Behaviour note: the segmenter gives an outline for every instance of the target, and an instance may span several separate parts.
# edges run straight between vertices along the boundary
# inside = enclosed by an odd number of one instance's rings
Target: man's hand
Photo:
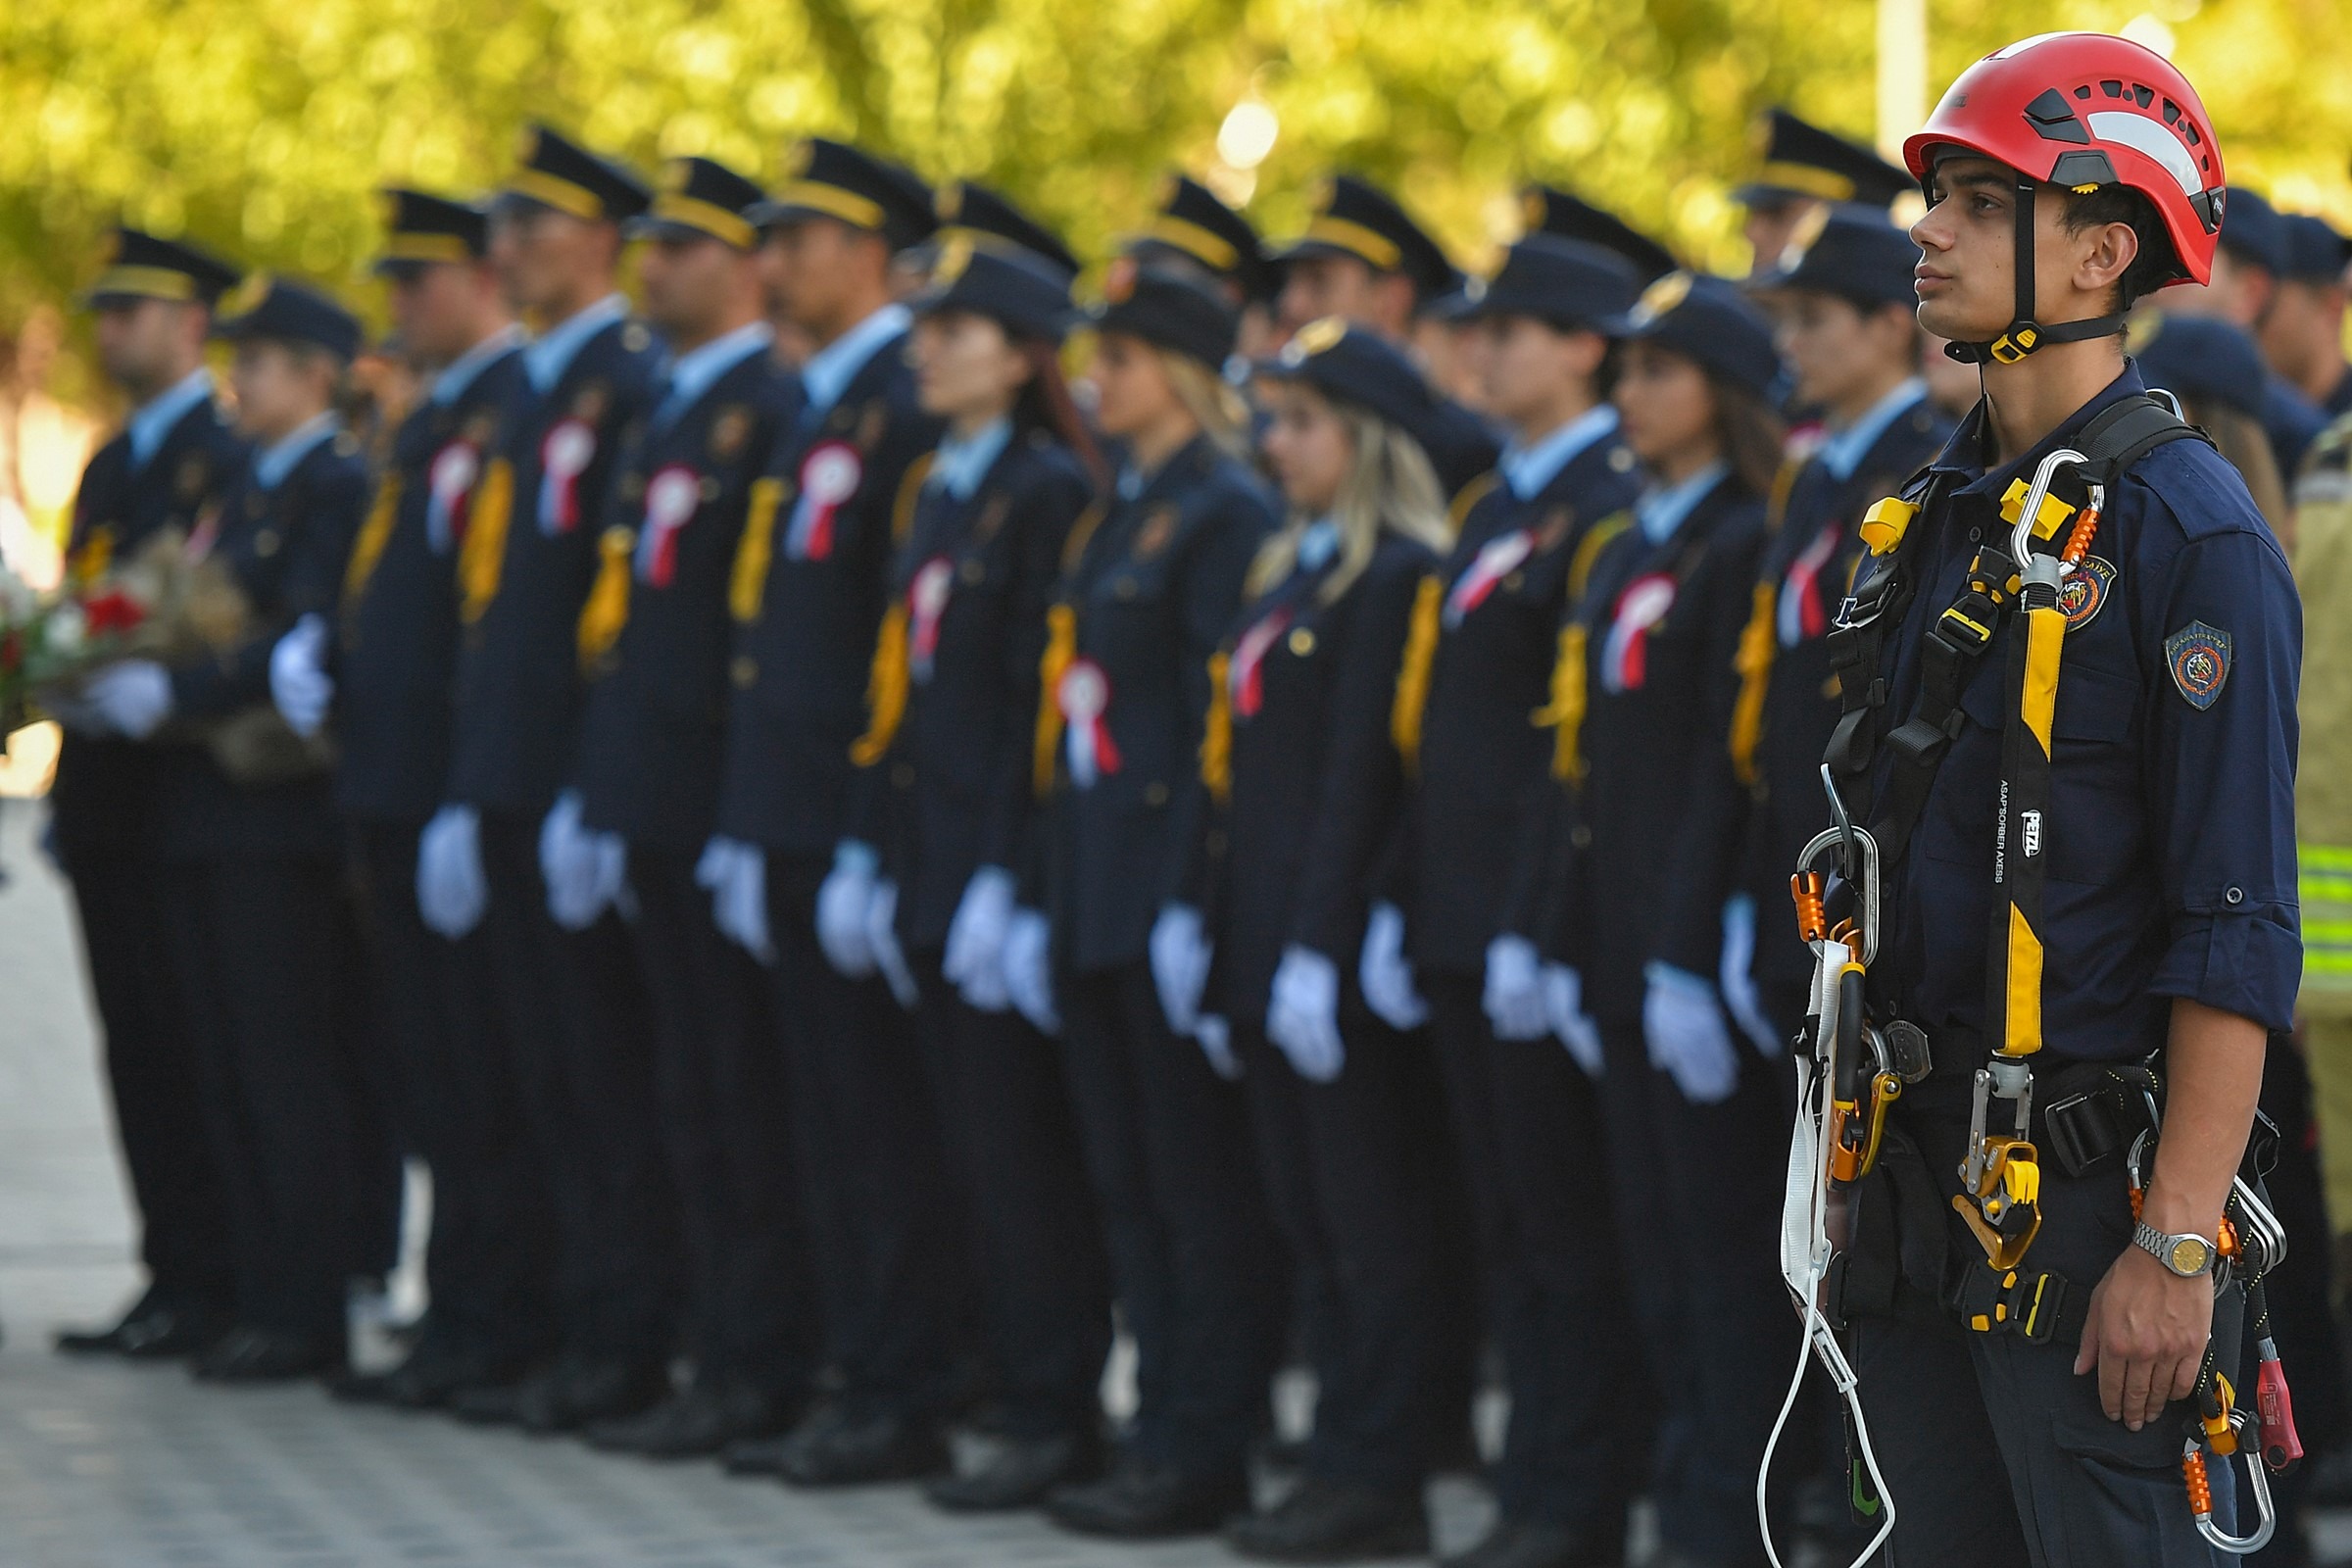
[[[2167,1404],[2193,1392],[2211,1330],[2214,1297],[2211,1277],[2181,1278],[2136,1246],[2126,1249],[2093,1292],[2075,1368],[2077,1375],[2096,1368],[2102,1407],[2110,1420],[2120,1420],[2133,1433],[2160,1417]]]

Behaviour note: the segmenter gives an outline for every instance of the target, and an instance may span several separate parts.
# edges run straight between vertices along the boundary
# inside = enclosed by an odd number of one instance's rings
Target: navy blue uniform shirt
[[[2205,442],[2180,439],[2147,454],[2111,489],[2089,555],[2112,569],[2112,582],[2073,612],[2056,698],[2043,912],[2045,1050],[2068,1059],[2118,1059],[2145,1054],[2166,1042],[2172,998],[2188,998],[2280,1030],[2290,1025],[2301,966],[2293,808],[2302,612],[2285,558],[2234,470]],[[1964,724],[1937,773],[1904,864],[1890,868],[1880,969],[1905,1015],[1928,1028],[1982,1030],[2011,617],[1961,692]],[[1983,406],[1966,419],[1934,468],[1953,474],[1945,501],[1915,518],[1917,598],[1886,645],[1891,697],[1880,715],[1881,737],[1918,703],[1923,631],[1961,592],[1977,540],[1995,527],[2001,494],[2109,405],[2144,389],[2135,367],[2126,370],[2023,458],[1986,473]],[[1886,788],[1890,754],[1881,746],[1872,772],[1874,797]]]

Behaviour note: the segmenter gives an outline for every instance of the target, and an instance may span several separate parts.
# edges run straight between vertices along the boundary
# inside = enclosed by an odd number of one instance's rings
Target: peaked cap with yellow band
[[[486,211],[477,205],[412,188],[388,187],[378,193],[386,238],[372,269],[379,276],[409,276],[433,264],[466,264],[481,260],[488,252],[488,223]]]
[[[1238,290],[1246,301],[1270,301],[1281,287],[1281,272],[1269,260],[1258,234],[1246,219],[1225,204],[1205,186],[1184,174],[1171,174],[1163,181],[1154,215],[1145,228],[1126,242],[1125,254],[1146,265],[1174,265],[1200,270]]]
[[[1314,210],[1304,232],[1278,253],[1277,260],[1285,263],[1318,257],[1345,257],[1357,260],[1378,272],[1400,272],[1411,279],[1420,300],[1438,299],[1459,286],[1460,276],[1437,242],[1406,215],[1395,199],[1367,180],[1349,173],[1332,177],[1317,194]]]
[[[236,285],[243,274],[237,268],[185,241],[168,239],[124,225],[117,229],[106,267],[84,294],[84,302],[98,309],[147,299],[204,303],[209,307]]]
[[[712,159],[692,156],[673,158],[664,165],[660,185],[648,210],[626,225],[631,237],[676,240],[713,239],[743,252],[757,250],[760,233],[748,215],[765,199],[757,183]]]
[[[895,252],[922,243],[935,229],[934,198],[929,187],[909,170],[858,148],[829,139],[810,137],[794,144],[786,156],[785,176],[770,197],[746,215],[757,227],[763,228],[814,219],[826,219],[881,235]]]
[[[617,162],[599,156],[543,124],[533,124],[523,131],[514,168],[497,198],[499,208],[511,210],[546,207],[587,221],[624,222],[646,211],[654,194],[635,172]]]
[[[1750,178],[1733,191],[1733,199],[1744,206],[1768,210],[1805,199],[1859,203],[1884,209],[1918,184],[1905,171],[1885,161],[1870,150],[1806,122],[1785,108],[1775,106],[1759,119],[1756,137],[1761,146],[1760,164]]]

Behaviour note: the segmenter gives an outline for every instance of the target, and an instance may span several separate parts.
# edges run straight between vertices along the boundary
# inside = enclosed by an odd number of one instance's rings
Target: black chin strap
[[[1996,339],[1984,343],[1947,342],[1943,351],[1956,362],[1978,365],[1987,363],[2016,364],[2043,346],[2112,335],[2122,330],[2126,321],[2120,314],[2044,326],[2034,320],[2034,243],[2036,181],[2020,172],[2017,183],[2017,205],[2014,218],[2016,317]]]

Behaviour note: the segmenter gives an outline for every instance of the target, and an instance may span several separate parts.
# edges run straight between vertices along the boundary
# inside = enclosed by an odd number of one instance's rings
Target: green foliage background
[[[119,216],[169,231],[184,229],[243,258],[367,292],[360,279],[375,238],[372,188],[389,179],[474,190],[496,179],[521,122],[540,116],[648,165],[662,154],[702,152],[767,173],[796,132],[847,134],[897,152],[932,177],[962,173],[1003,182],[1098,256],[1147,210],[1160,170],[1212,165],[1217,126],[1236,100],[1254,93],[1280,114],[1281,135],[1257,181],[1251,212],[1275,233],[1300,221],[1308,180],[1335,162],[1389,179],[1473,263],[1513,230],[1511,188],[1531,175],[1567,182],[1722,266],[1744,260],[1726,192],[1740,174],[1750,115],[1773,100],[1867,139],[1875,113],[1872,0],[4,0],[0,33],[0,330],[37,300],[61,301],[94,268],[97,236]],[[1989,47],[2050,27],[2118,28],[2147,11],[2166,25],[2221,126],[2231,169],[2294,204],[2352,218],[2352,29],[2336,0],[1936,0],[1930,6],[1933,90]]]

